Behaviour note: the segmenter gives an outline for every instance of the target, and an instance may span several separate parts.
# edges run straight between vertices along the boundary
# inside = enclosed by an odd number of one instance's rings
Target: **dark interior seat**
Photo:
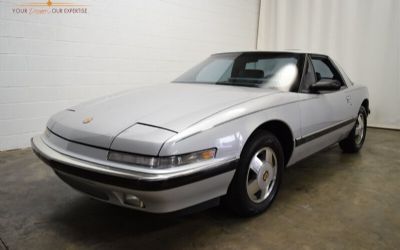
[[[238,77],[243,78],[263,78],[264,76],[264,72],[263,70],[251,69],[252,70],[248,69],[245,70],[240,72],[238,76]]]

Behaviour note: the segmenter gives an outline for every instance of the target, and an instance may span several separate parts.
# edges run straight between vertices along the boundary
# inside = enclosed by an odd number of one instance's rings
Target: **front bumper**
[[[238,161],[234,159],[221,159],[206,165],[191,167],[177,171],[153,170],[152,172],[134,170],[124,169],[88,161],[79,159],[60,152],[48,145],[41,136],[36,136],[31,139],[32,148],[35,154],[54,170],[57,175],[65,182],[74,188],[91,196],[97,199],[122,206],[155,213],[162,213],[171,212],[186,208],[226,194],[230,182],[232,178]],[[137,197],[139,201],[136,206],[126,202],[126,196],[132,196]]]

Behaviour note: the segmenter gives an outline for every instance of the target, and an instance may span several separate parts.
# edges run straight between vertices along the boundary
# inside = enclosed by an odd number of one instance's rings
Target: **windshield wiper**
[[[238,82],[224,81],[220,81],[215,83],[217,85],[223,85],[240,86],[251,87],[255,87],[259,88],[260,86],[259,84],[253,83]]]

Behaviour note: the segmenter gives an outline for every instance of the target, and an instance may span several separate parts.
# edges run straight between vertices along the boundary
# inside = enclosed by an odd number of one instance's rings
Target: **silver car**
[[[97,199],[129,208],[155,213],[166,213],[207,204],[216,204],[221,198],[234,211],[240,215],[248,216],[260,213],[267,209],[277,195],[285,168],[337,142],[344,152],[357,153],[364,144],[369,106],[367,88],[352,83],[340,66],[326,55],[288,52],[237,52],[215,54],[188,71],[171,83],[138,88],[98,99],[66,109],[51,117],[43,134],[32,138],[32,149],[61,179],[74,188]]]

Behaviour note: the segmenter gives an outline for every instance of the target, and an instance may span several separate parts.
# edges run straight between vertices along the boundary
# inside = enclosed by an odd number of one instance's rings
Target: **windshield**
[[[275,88],[284,91],[297,91],[301,66],[304,60],[303,54],[270,52],[248,52],[246,53],[234,53],[216,54],[211,56],[176,79],[174,82],[183,83],[203,83],[210,84],[233,85],[252,87],[271,88]]]

